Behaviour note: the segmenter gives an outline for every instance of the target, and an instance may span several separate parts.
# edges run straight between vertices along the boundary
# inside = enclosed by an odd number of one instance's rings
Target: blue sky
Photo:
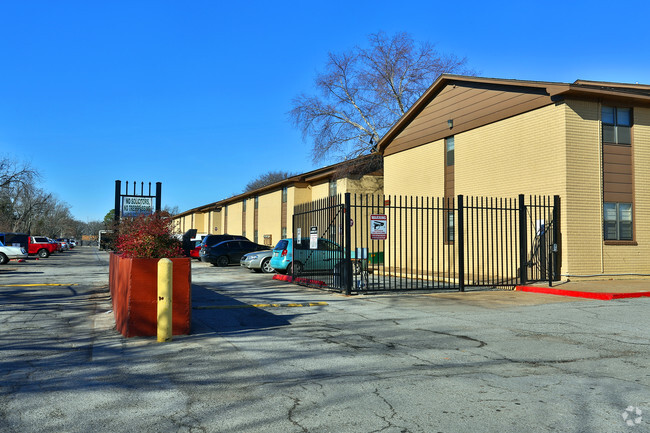
[[[580,1],[522,2],[426,1],[398,2],[365,1],[291,2],[153,1],[30,1],[0,0],[0,155],[31,163],[42,175],[42,187],[70,205],[73,216],[83,221],[102,219],[114,204],[114,180],[162,183],[163,205],[176,206],[182,211],[240,193],[248,181],[270,170],[305,172],[326,164],[312,164],[310,146],[288,120],[291,100],[301,92],[312,93],[315,74],[323,70],[328,52],[341,52],[365,43],[368,33],[408,31],[417,41],[431,41],[440,52],[468,58],[468,65],[485,77],[567,82],[582,79],[650,84],[650,38],[646,22],[650,8],[644,1],[618,2]]]

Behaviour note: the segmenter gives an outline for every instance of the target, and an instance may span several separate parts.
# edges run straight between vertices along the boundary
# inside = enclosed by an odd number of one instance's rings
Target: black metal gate
[[[527,201],[523,195],[513,198],[464,197],[448,198],[354,195],[349,193],[295,206],[293,221],[293,236],[294,251],[292,275],[310,284],[351,293],[379,291],[456,289],[462,291],[467,287],[509,287],[534,281],[559,279],[560,250],[559,246],[559,197],[530,196]]]

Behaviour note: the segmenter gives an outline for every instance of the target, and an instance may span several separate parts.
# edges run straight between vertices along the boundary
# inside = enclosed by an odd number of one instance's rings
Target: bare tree
[[[0,189],[11,187],[17,184],[31,183],[39,174],[26,163],[20,163],[9,158],[2,158],[0,161]]]
[[[279,182],[295,175],[289,172],[279,171],[270,171],[260,175],[256,178],[248,183],[245,188],[244,192],[252,191],[274,183]]]
[[[52,194],[37,187],[37,181],[39,174],[26,163],[21,163],[8,158],[0,158],[0,231],[29,233],[53,237],[65,236],[70,237],[81,236],[85,224],[72,218],[69,205],[59,200]]]
[[[179,206],[177,205],[173,206],[167,205],[165,205],[162,210],[168,213],[170,216],[174,216],[180,213]]]
[[[442,73],[475,74],[466,67],[467,59],[438,53],[432,44],[426,42],[417,44],[408,33],[399,33],[391,37],[381,32],[369,36],[369,48],[357,47],[349,52],[341,54],[330,54],[324,73],[317,75],[315,85],[321,96],[298,95],[292,102],[293,107],[289,114],[295,125],[302,130],[304,138],[311,136],[314,141],[312,152],[314,161],[328,159],[347,160],[372,152],[375,144]]]

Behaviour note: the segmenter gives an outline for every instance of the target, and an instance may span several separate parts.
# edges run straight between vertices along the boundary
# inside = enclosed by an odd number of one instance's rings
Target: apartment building
[[[435,197],[475,196],[515,197],[519,194],[561,196],[560,226],[561,274],[565,278],[650,276],[650,86],[646,85],[587,81],[579,80],[572,83],[545,82],[442,75],[377,144],[377,151],[384,156],[384,194]]]

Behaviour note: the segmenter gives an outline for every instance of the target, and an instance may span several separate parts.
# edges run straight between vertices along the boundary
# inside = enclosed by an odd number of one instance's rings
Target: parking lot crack
[[[399,417],[398,413],[394,407],[385,397],[381,395],[378,388],[374,388],[373,394],[379,398],[387,407],[389,412],[387,415],[383,415],[377,414],[377,415],[386,425],[380,429],[371,431],[371,433],[383,432],[389,429],[393,429],[397,428],[402,433],[409,433],[410,431],[408,428],[401,426],[396,425],[394,422],[395,419]]]
[[[295,426],[301,429],[302,432],[307,433],[309,430],[298,422],[295,418],[296,411],[301,404],[301,400],[296,397],[288,396],[293,402],[292,406],[289,410],[287,419]]]
[[[487,343],[481,340],[464,335],[452,334],[452,333],[433,330],[420,328],[416,328],[416,330],[421,331],[429,332],[434,334],[443,335],[464,340],[470,341],[474,342],[478,344],[477,348],[481,348],[487,345]]]

